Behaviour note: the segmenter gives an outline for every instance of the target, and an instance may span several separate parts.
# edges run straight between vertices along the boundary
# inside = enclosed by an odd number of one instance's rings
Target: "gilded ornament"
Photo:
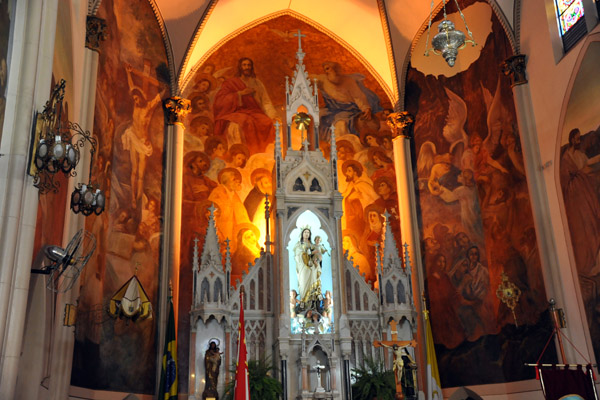
[[[515,325],[518,327],[517,319],[514,310],[518,303],[521,294],[521,290],[513,283],[508,280],[508,276],[502,271],[501,277],[502,281],[498,287],[496,291],[496,296],[512,311],[513,317],[515,321]]]

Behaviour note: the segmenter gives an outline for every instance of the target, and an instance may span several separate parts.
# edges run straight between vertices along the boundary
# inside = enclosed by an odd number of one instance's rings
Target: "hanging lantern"
[[[54,88],[42,112],[35,114],[33,134],[37,143],[35,154],[31,154],[32,164],[29,172],[33,177],[34,186],[40,190],[40,194],[44,194],[50,191],[58,192],[59,182],[54,180],[54,175],[58,172],[62,172],[68,177],[74,177],[78,174],[74,171],[79,161],[81,150],[87,142],[90,146],[90,171],[87,185],[80,183],[71,195],[71,209],[76,213],[80,212],[86,216],[92,213],[99,214],[105,209],[105,197],[99,187],[91,184],[93,161],[98,145],[97,139],[88,131],[83,130],[80,125],[62,118],[63,102],[66,82],[63,78]]]
[[[431,28],[431,24],[433,15],[433,0],[432,0],[428,28],[426,43],[426,49],[425,56],[429,56],[429,51],[432,50],[434,54],[443,56],[443,57],[450,67],[454,66],[459,50],[463,49],[467,43],[471,43],[473,47],[476,46],[473,36],[467,25],[464,15],[460,9],[457,0],[455,0],[456,6],[463,22],[470,39],[466,39],[465,34],[461,31],[456,29],[454,23],[447,19],[446,6],[446,0],[443,0],[443,6],[444,18],[438,26],[438,33],[433,38],[431,43],[433,47],[429,49],[429,40]]]
[[[90,215],[94,213],[97,215],[101,214],[104,210],[105,206],[105,198],[104,194],[99,187],[89,184],[79,184],[77,188],[72,192],[70,207],[74,213],[81,213],[86,216]]]

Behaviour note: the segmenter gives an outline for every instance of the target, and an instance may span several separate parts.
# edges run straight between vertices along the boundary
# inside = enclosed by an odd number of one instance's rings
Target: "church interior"
[[[447,399],[526,400],[547,398],[536,364],[593,365],[600,356],[600,113],[592,100],[600,97],[600,2],[593,0],[253,0],[0,0],[0,399],[234,399],[245,375],[252,394],[259,366],[276,389],[274,396],[254,395],[253,399]],[[360,394],[379,370],[391,382],[388,397]]]

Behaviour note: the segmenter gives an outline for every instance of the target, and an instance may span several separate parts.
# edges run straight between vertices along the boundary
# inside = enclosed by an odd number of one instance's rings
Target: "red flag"
[[[244,310],[243,299],[243,290],[240,290],[240,314],[238,326],[238,361],[236,367],[235,383],[234,400],[250,400],[248,367],[247,360],[247,352],[245,336]]]

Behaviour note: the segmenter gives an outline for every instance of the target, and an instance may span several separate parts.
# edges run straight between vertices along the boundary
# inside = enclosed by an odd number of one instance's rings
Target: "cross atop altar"
[[[404,399],[404,396],[401,383],[404,371],[404,362],[402,357],[408,355],[408,353],[403,354],[402,351],[408,347],[416,347],[417,343],[415,340],[406,341],[398,340],[397,322],[392,319],[389,323],[391,330],[391,340],[379,341],[374,341],[374,347],[384,347],[393,349],[394,358],[393,367],[396,386],[396,399]]]

